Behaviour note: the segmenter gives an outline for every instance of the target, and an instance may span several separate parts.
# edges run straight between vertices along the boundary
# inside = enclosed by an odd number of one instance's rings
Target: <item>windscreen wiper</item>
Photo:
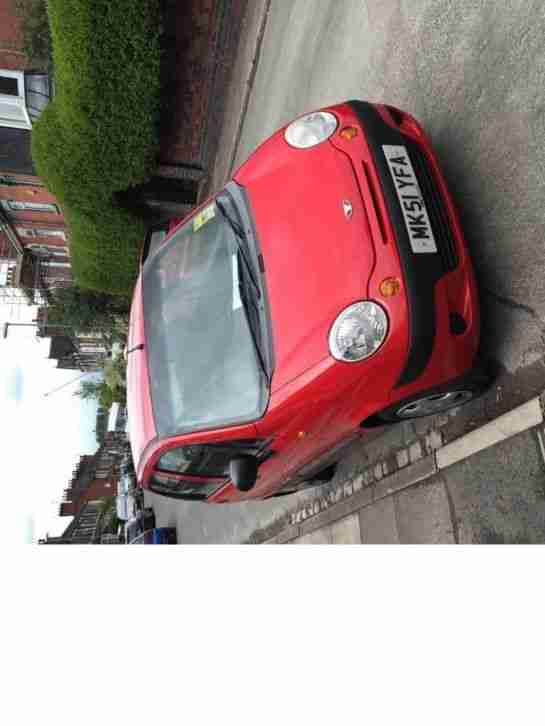
[[[249,301],[245,285],[241,282],[239,282],[239,293],[246,315],[248,326],[262,370],[268,383],[270,383],[270,378],[266,362],[261,347],[261,336],[259,336],[260,340],[258,340],[258,331],[261,332],[259,327],[260,323],[259,309],[254,304]],[[252,313],[251,308],[257,313],[257,321],[252,315]],[[257,322],[257,332],[255,326],[255,322]]]
[[[216,206],[235,234],[238,250],[246,268],[249,277],[253,287],[254,287],[257,299],[261,300],[261,291],[255,275],[254,269],[252,264],[248,258],[244,243],[245,235],[242,228],[236,220],[232,218],[223,203],[216,197],[215,202]]]

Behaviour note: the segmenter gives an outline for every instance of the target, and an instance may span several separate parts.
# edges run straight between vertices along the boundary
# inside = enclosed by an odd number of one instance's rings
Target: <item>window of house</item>
[[[68,247],[64,246],[52,246],[37,244],[32,243],[32,244],[27,245],[27,249],[31,251],[36,255],[64,257],[68,256]]]
[[[70,263],[66,262],[48,261],[50,260],[46,261],[41,261],[41,264],[47,267],[64,268],[69,268],[71,267]]]
[[[66,240],[65,230],[48,228],[34,228],[17,226],[16,228],[17,232],[20,236],[25,238],[42,237],[57,237]]]
[[[7,186],[29,186],[34,187],[39,186],[43,186],[43,184],[40,180],[36,179],[24,179],[17,176],[12,175],[8,174],[0,174],[0,185]],[[2,125],[0,122],[0,126]]]
[[[0,75],[0,94],[7,95],[18,96],[18,83],[16,78],[8,77]]]
[[[59,212],[57,205],[51,203],[33,202],[13,200],[0,200],[0,202],[6,211],[26,211],[50,213],[58,214]]]
[[[0,263],[0,286],[4,286],[7,284],[7,280],[9,268],[9,263],[5,262],[1,262],[3,263]]]
[[[26,106],[25,92],[24,73],[20,71],[11,71],[0,68],[0,126],[24,129],[31,129],[31,121]]]

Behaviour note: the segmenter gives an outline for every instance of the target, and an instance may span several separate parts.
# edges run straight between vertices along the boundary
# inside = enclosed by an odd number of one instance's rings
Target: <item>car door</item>
[[[214,442],[194,443],[174,447],[166,451],[158,460],[150,484],[152,491],[181,499],[203,501],[214,495],[229,482],[229,471],[230,461],[238,456],[245,455],[255,456],[260,461],[264,461],[268,455],[267,442],[263,440],[249,439]]]
[[[323,468],[331,463],[329,453],[334,450],[355,435],[354,427],[345,414],[342,406],[326,387],[315,386],[309,390],[304,390],[298,395],[291,396],[285,406],[278,406],[275,415],[269,415],[267,422],[259,422],[256,426],[259,434],[271,437],[271,448],[275,451],[277,474],[275,488],[286,490],[295,488]]]

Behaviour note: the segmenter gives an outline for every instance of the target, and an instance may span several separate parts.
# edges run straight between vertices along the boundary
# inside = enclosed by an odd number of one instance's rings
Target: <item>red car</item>
[[[128,352],[128,405],[130,438],[140,486],[168,497],[216,502],[261,499],[288,493],[330,477],[336,450],[367,427],[440,412],[465,403],[483,391],[489,380],[475,362],[479,339],[479,316],[474,276],[457,215],[429,141],[413,117],[391,106],[352,101],[302,116],[266,140],[238,170],[224,189],[173,228],[143,263],[132,303]]]

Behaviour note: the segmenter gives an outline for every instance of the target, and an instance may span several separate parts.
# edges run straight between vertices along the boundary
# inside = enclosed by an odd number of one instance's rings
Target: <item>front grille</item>
[[[446,272],[453,270],[458,266],[458,258],[455,241],[453,237],[447,211],[443,200],[438,189],[428,162],[422,151],[411,145],[410,150],[410,158],[422,192],[441,259]]]

